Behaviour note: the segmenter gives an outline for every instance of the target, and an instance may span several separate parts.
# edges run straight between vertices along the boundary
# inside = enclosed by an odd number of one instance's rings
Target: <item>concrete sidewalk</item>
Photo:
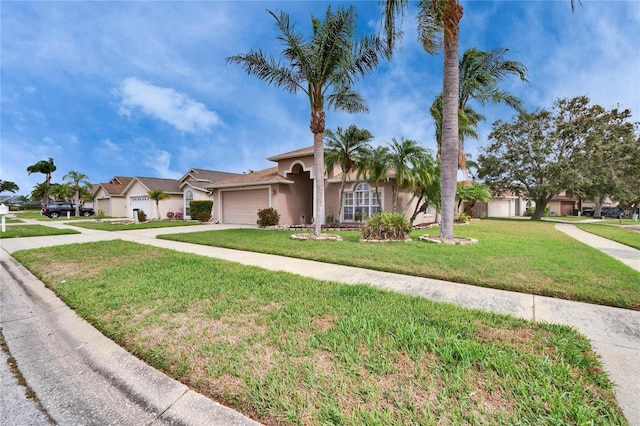
[[[575,327],[590,339],[595,350],[602,358],[603,365],[616,385],[616,395],[625,415],[632,425],[640,425],[640,355],[640,312],[478,287],[311,261],[155,239],[156,234],[174,232],[193,232],[201,230],[197,227],[188,227],[119,232],[82,231],[81,235],[6,240],[2,240],[3,272],[2,288],[5,295],[5,274],[16,275],[15,268],[21,269],[20,265],[10,266],[11,260],[4,252],[11,253],[15,250],[76,242],[93,241],[117,238],[174,250],[223,259],[273,270],[287,271],[312,278],[342,282],[350,284],[366,283],[380,289],[391,290],[435,300],[455,303],[462,306],[511,315],[531,320],[565,324]],[[12,351],[22,345],[18,341],[29,336],[33,318],[68,328],[61,320],[76,316],[69,313],[63,315],[55,314],[60,320],[53,321],[44,313],[64,308],[59,300],[49,308],[30,308],[20,317],[8,321],[5,316],[8,308],[3,299],[0,323],[14,342],[9,344]],[[78,352],[81,357],[88,357],[86,351],[97,349],[99,359],[106,359],[101,353],[107,339],[92,332],[84,332],[93,337],[85,341],[76,341],[73,336],[63,357],[72,352]],[[107,377],[114,377],[116,386],[138,370],[134,369],[120,371],[121,360],[113,367],[101,367],[101,371],[108,371]],[[171,399],[159,401],[157,395],[149,395],[154,407],[180,406],[180,391],[175,391]],[[25,288],[22,295],[15,295],[19,300],[32,299],[39,293],[30,286]],[[145,385],[140,385],[133,402],[143,399],[143,407],[149,405],[144,393]],[[14,353],[20,367],[34,363],[34,370],[43,360],[23,361]],[[137,374],[141,381],[155,380],[154,373]],[[46,380],[35,390],[45,404],[40,392],[47,389]],[[12,331],[15,323],[24,323],[24,331]],[[223,229],[222,225],[205,225],[203,229]],[[38,382],[36,370],[33,379],[26,378],[28,383]],[[127,357],[126,351],[111,360]],[[150,416],[143,408],[139,416]],[[26,347],[21,356],[29,357]],[[33,286],[43,288],[42,284],[38,282]],[[164,419],[156,418],[160,425]],[[23,270],[24,276],[31,275]],[[58,227],[68,227],[59,223]]]

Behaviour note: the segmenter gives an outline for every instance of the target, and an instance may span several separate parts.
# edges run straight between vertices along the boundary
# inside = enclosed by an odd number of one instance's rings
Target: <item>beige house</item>
[[[94,184],[92,194],[94,198],[94,208],[97,213],[100,209],[107,217],[123,217],[127,216],[126,203],[126,196],[123,191],[133,179],[130,177],[116,176],[107,183]]]
[[[184,194],[183,201],[183,206],[181,210],[187,220],[190,218],[190,202],[194,200],[212,200],[212,192],[207,187],[214,183],[239,176],[243,176],[238,174],[193,168],[188,171],[180,180],[179,187]]]
[[[316,172],[314,168],[313,146],[269,157],[268,160],[278,163],[275,167],[247,174],[239,175],[205,187],[212,192],[214,203],[213,219],[222,223],[239,224],[256,224],[258,210],[270,207],[276,209],[281,216],[280,223],[284,225],[310,225],[314,222],[315,184]],[[392,210],[392,185],[394,181],[393,173],[384,181],[379,183],[378,191],[380,202],[376,196],[374,186],[354,176],[349,176],[345,188],[342,217],[338,218],[341,169],[337,164],[332,170],[328,170],[325,179],[325,212],[319,220],[325,225],[329,214],[336,221],[347,223],[362,220],[382,210]],[[398,199],[398,209],[404,207],[412,196],[405,190],[401,190]],[[429,221],[423,214],[415,222]],[[407,211],[407,217],[413,212],[413,205]]]
[[[126,216],[130,218],[134,218],[134,211],[139,210],[144,211],[149,220],[165,218],[168,211],[179,212],[183,212],[184,201],[183,200],[183,193],[180,187],[180,181],[175,179],[170,179],[143,177],[134,177],[131,181],[125,188],[123,192],[126,198]],[[170,198],[159,202],[160,214],[156,210],[156,202],[150,198],[147,193],[152,190],[163,190]]]

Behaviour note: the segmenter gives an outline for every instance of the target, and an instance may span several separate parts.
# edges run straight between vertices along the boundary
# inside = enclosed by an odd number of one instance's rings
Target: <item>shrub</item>
[[[190,202],[190,215],[193,220],[199,220],[199,213],[204,212],[211,214],[212,209],[213,205],[213,201],[209,200],[194,200]],[[205,220],[208,221],[209,219]]]
[[[137,214],[138,218],[138,222],[144,222],[147,220],[147,216],[145,212],[142,210],[138,210]]]
[[[175,212],[174,217],[177,220],[183,220],[183,213],[181,212]]]
[[[408,235],[411,230],[411,227],[407,218],[401,214],[389,212],[384,212],[381,214],[376,214],[367,220],[362,229],[362,233],[363,239],[372,240],[404,240],[408,238]]]
[[[459,223],[465,223],[469,221],[470,220],[470,216],[467,214],[463,212],[456,214],[454,218],[454,222]]]
[[[525,211],[524,216],[528,217],[532,217],[535,211],[535,207],[527,207]],[[542,216],[545,217],[549,215],[549,207],[545,207],[545,208],[543,211]]]
[[[203,222],[207,222],[211,219],[211,215],[210,212],[206,212],[203,211],[199,212],[197,217],[198,221]]]
[[[166,213],[167,219],[172,220],[174,219],[175,215],[175,213],[171,211],[169,211]]]
[[[103,209],[98,209],[95,215],[96,220],[100,220],[104,218],[105,217],[105,213]]]
[[[279,224],[280,216],[275,208],[267,208],[266,209],[262,209],[258,211],[258,217],[257,224],[261,227],[274,226]]]

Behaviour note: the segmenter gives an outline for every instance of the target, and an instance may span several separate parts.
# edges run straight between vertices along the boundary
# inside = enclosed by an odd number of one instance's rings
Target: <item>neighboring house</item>
[[[284,225],[310,225],[314,222],[315,178],[313,146],[269,157],[268,160],[278,163],[276,167],[241,175],[206,186],[212,192],[214,201],[214,219],[222,223],[241,224],[256,224],[258,210],[270,207],[276,209],[281,216],[280,223]],[[363,220],[367,217],[382,210],[392,210],[392,174],[384,181],[379,183],[378,189],[382,206],[379,206],[373,185],[350,176],[345,187],[343,217],[337,218],[341,177],[341,168],[337,165],[325,176],[325,212],[320,219],[325,224],[328,213],[344,222],[355,222],[361,215]],[[401,190],[397,208],[402,208],[410,198],[410,194]],[[425,218],[421,214],[416,222],[425,222]],[[407,217],[414,211],[412,207],[407,210]]]
[[[576,215],[578,202],[578,199],[566,195],[566,192],[562,192],[561,195],[557,195],[552,197],[550,201],[546,204],[549,209],[549,215],[554,216],[571,216]]]
[[[126,200],[124,190],[133,179],[132,177],[116,176],[107,183],[93,184],[92,196],[94,197],[94,211],[102,210],[107,217],[127,217]]]
[[[524,216],[527,207],[531,206],[532,203],[522,196],[511,193],[505,193],[493,196],[491,201],[487,203],[478,201],[474,207],[474,217],[480,218],[495,217],[511,217]]]
[[[235,177],[242,176],[240,174],[193,168],[188,171],[180,180],[179,187],[184,194],[182,211],[186,219],[190,218],[190,202],[193,200],[212,200],[212,192],[206,187],[217,182]]]
[[[179,212],[183,212],[184,201],[183,200],[183,193],[180,187],[180,181],[175,179],[170,179],[143,177],[134,177],[122,192],[126,198],[126,216],[130,218],[134,218],[134,210],[143,210],[149,219],[160,219],[166,216],[167,211]],[[149,198],[148,192],[151,190],[159,190],[164,191],[170,198],[160,201],[159,205],[160,209],[160,218],[157,214],[155,201]]]

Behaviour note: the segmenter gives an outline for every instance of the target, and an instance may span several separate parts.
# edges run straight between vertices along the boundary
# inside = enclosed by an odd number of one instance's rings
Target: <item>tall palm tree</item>
[[[27,167],[27,171],[29,175],[33,173],[40,173],[45,174],[45,189],[43,198],[43,202],[46,203],[49,199],[48,193],[50,188],[51,174],[57,169],[52,158],[47,159],[49,160],[43,160],[36,163],[32,165]]]
[[[87,186],[91,187],[91,184],[88,179],[88,176],[80,172],[76,171],[70,171],[65,175],[63,177],[63,181],[68,180],[72,183],[75,193],[74,197],[75,209],[75,215],[79,217],[80,205],[80,198],[81,186]]]
[[[325,164],[328,170],[333,168],[335,164],[340,164],[342,174],[341,179],[341,184],[339,192],[339,197],[338,221],[342,216],[343,200],[344,188],[349,174],[357,169],[357,165],[371,148],[368,143],[373,138],[373,134],[369,131],[365,129],[359,129],[354,125],[350,125],[344,133],[341,127],[337,128],[336,133],[329,129],[324,132],[325,144]]]
[[[60,201],[68,201],[73,195],[74,189],[70,183],[55,183],[50,186],[48,193],[48,196],[52,196],[55,200]]]
[[[355,10],[352,6],[346,10],[339,8],[335,14],[328,7],[324,22],[312,16],[313,33],[310,41],[305,41],[302,33],[295,31],[294,25],[289,23],[289,15],[283,12],[278,15],[270,11],[276,22],[276,27],[280,33],[277,38],[285,45],[280,57],[286,61],[284,65],[260,51],[251,50],[246,54],[228,57],[226,62],[241,64],[247,73],[294,94],[301,91],[307,95],[311,110],[310,129],[314,136],[315,203],[315,219],[314,234],[319,235],[321,231],[321,223],[324,216],[324,158],[323,135],[325,128],[325,102],[327,107],[352,113],[369,111],[362,96],[351,87],[361,77],[376,68],[382,55],[386,52],[384,45],[377,36],[367,36],[357,41],[355,29]]]
[[[459,110],[458,112],[459,132],[458,136],[460,142],[467,138],[479,139],[479,135],[477,131],[477,126],[479,122],[484,120],[486,117],[478,113],[471,106],[466,106],[463,111]],[[443,115],[442,94],[439,94],[430,107],[430,113],[434,121],[436,142],[437,146],[437,154],[436,158],[440,159],[441,155],[442,141],[442,119]]]
[[[426,149],[413,140],[409,140],[402,137],[398,142],[394,137],[390,145],[389,158],[391,168],[395,169],[395,182],[392,187],[393,192],[392,197],[392,210],[395,214],[397,210],[397,201],[400,187],[407,186],[413,186],[414,175],[412,171],[415,166],[424,160],[428,153]]]
[[[368,182],[374,184],[376,199],[382,211],[382,205],[379,193],[379,182],[386,179],[391,166],[389,154],[389,148],[385,146],[379,146],[369,151],[363,158],[361,162],[358,164],[357,175],[358,178],[362,176]]]
[[[426,52],[434,55],[441,47],[444,53],[443,82],[441,179],[441,207],[442,219],[440,236],[446,239],[453,239],[453,227],[455,196],[457,183],[458,145],[458,107],[460,90],[458,68],[459,28],[460,21],[463,15],[463,9],[458,0],[422,0],[418,2],[419,12],[417,16],[418,24],[418,32]],[[408,0],[384,0],[384,26],[387,42],[387,54],[391,56],[396,40],[403,34],[396,29],[398,25],[397,20],[401,18],[408,4]],[[572,11],[575,7],[576,0],[570,0]]]
[[[151,200],[154,200],[156,205],[157,217],[160,221],[161,217],[159,209],[159,202],[163,200],[169,199],[171,196],[160,189],[154,189],[147,192]]]

